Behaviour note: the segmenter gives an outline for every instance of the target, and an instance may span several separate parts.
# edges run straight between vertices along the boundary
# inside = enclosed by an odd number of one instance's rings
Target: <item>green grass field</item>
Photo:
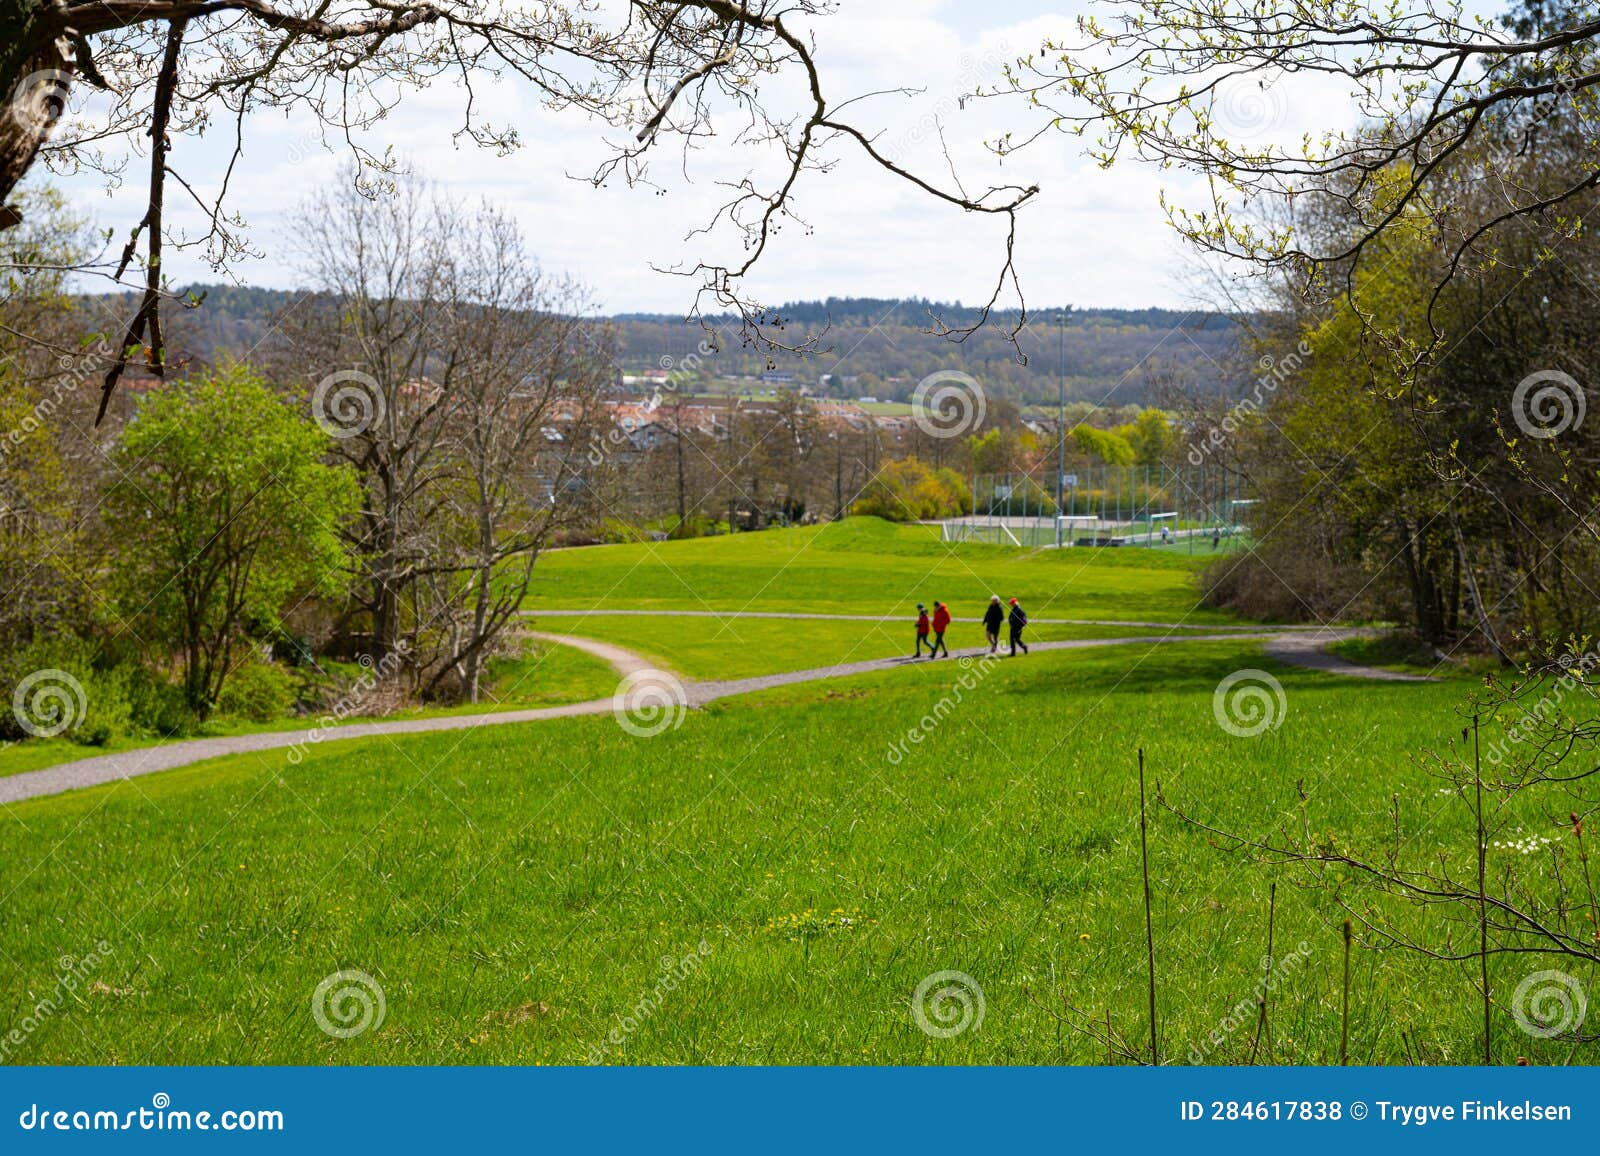
[[[1092,618],[1205,624],[1237,620],[1196,606],[1193,576],[1204,559],[1174,553],[1131,548],[1036,550],[980,544],[940,544],[936,528],[919,525],[895,526],[869,519],[851,519],[842,523],[677,542],[631,544],[553,552],[541,560],[527,608],[649,608],[724,611],[797,611],[914,616],[916,602],[946,601],[960,614],[978,615],[992,594],[1020,598],[1032,617]]]
[[[276,751],[241,756],[1,810],[0,1027],[32,1021],[4,1058],[23,1063],[1105,1063],[1104,1022],[1137,1051],[1147,1032],[1136,750],[1145,749],[1151,791],[1209,824],[1258,834],[1307,821],[1356,847],[1405,846],[1463,869],[1476,858],[1469,812],[1425,773],[1426,749],[1458,751],[1464,681],[1381,685],[1279,665],[1245,640],[1041,653],[990,667],[938,662],[722,700],[647,738],[603,715],[412,737],[322,744],[297,766]],[[887,612],[933,592],[972,603],[992,583],[1025,592],[1039,616],[1051,598],[1107,616],[1186,619],[1190,569],[1109,551],[1065,555],[945,548],[904,531],[854,525],[653,547],[562,552],[541,563],[541,605],[689,604]],[[1298,873],[1242,860],[1152,801],[1150,849],[1162,1053],[1174,1062],[1248,1060],[1255,1026],[1233,1022],[1261,976],[1270,885],[1278,883],[1274,955],[1300,960],[1273,993],[1271,1063],[1328,1063],[1339,1057],[1342,908]],[[1472,968],[1361,948],[1354,954],[1351,1062],[1472,1062],[1480,1014]],[[1252,739],[1227,734],[1212,715],[1217,682],[1245,666],[1267,669],[1284,687],[1282,725]],[[363,971],[384,992],[384,1022],[348,1039],[318,1029],[313,993],[338,971]],[[912,996],[929,975],[958,970],[983,991],[983,1022],[947,1039],[918,1028]],[[1501,1058],[1570,1063],[1571,1046],[1521,1037],[1500,1007]],[[1343,897],[1372,918],[1436,933],[1439,918],[1351,889]],[[60,1004],[38,1015],[67,957],[104,956]],[[683,645],[669,655],[686,673],[733,674],[729,657]],[[1510,988],[1528,968],[1515,957],[1495,958],[1495,983]]]

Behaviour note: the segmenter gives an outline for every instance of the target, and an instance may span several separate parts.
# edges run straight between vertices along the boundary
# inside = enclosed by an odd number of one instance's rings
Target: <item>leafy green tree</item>
[[[1071,431],[1071,439],[1079,450],[1108,465],[1125,466],[1134,464],[1136,456],[1134,449],[1127,440],[1115,433],[1080,424]]]
[[[1018,443],[1009,431],[996,427],[967,439],[972,462],[973,472],[977,474],[990,474],[1010,472],[1019,468]]]
[[[95,568],[88,546],[104,461],[98,448],[70,417],[94,388],[85,378],[79,356],[81,324],[64,269],[95,251],[86,220],[69,209],[58,191],[46,185],[23,189],[18,201],[28,209],[25,222],[0,234],[0,586],[8,595],[0,604],[0,649],[22,646],[40,634],[58,638],[85,630],[93,616],[88,607]]]
[[[1134,453],[1134,464],[1141,466],[1158,466],[1164,461],[1167,454],[1177,447],[1178,438],[1166,415],[1160,409],[1148,408],[1142,410],[1134,422],[1115,430],[1116,434],[1128,442]]]
[[[247,631],[271,632],[294,600],[316,594],[337,595],[346,588],[351,560],[338,530],[357,510],[361,493],[351,470],[324,463],[330,439],[248,368],[233,365],[215,374],[165,386],[143,401],[114,451],[118,475],[107,493],[107,516],[119,539],[113,570],[113,592],[122,619],[147,644],[162,646],[181,657],[187,703],[202,718],[218,700]]]

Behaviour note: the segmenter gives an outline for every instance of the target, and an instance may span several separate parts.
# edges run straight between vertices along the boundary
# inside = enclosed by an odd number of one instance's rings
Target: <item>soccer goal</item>
[[[1065,547],[1076,544],[1092,544],[1097,537],[1101,526],[1101,519],[1099,515],[1089,514],[1082,515],[1072,514],[1061,514],[1054,519],[1058,533],[1058,542]]]
[[[1177,539],[1179,516],[1177,511],[1150,512],[1148,519],[1146,538],[1147,545],[1153,545],[1157,543],[1166,544]]]

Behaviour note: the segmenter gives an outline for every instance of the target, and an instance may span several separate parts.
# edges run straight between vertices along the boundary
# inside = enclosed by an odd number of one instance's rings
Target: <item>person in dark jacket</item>
[[[921,657],[923,646],[927,642],[930,629],[930,620],[924,605],[919,603],[917,607],[918,615],[916,626],[916,633],[917,637],[915,657]]]
[[[1014,596],[1010,601],[1010,608],[1008,617],[1009,633],[1010,655],[1014,657],[1019,646],[1024,654],[1028,654],[1028,647],[1022,640],[1023,631],[1029,619]]]
[[[993,595],[983,617],[983,622],[989,645],[989,654],[994,655],[997,651],[1002,623],[1006,619],[999,595]]]
[[[945,656],[950,656],[944,638],[945,633],[951,621],[951,617],[948,607],[943,603],[935,601],[931,626],[933,631],[934,642],[929,658],[936,658],[942,650]]]

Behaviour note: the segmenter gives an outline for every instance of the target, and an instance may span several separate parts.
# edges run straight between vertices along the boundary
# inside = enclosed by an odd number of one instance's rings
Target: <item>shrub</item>
[[[361,485],[349,465],[329,465],[330,437],[252,370],[232,364],[213,374],[185,378],[140,397],[136,419],[127,423],[113,447],[114,475],[104,494],[105,517],[118,528],[117,564],[108,576],[112,595],[130,629],[149,645],[181,661],[190,709],[203,716],[219,701],[229,675],[229,650],[241,636],[279,629],[281,611],[306,595],[342,598],[354,562],[338,528],[361,506]]]
[[[636,543],[650,540],[647,532],[641,528],[619,518],[610,517],[603,519],[590,537],[600,544]]]
[[[279,720],[287,715],[296,698],[293,677],[276,664],[253,659],[243,664],[232,672],[224,686],[217,704],[219,712],[229,717],[262,723]]]
[[[879,517],[889,521],[902,522],[954,516],[970,511],[972,498],[965,484],[950,470],[931,471],[925,463],[913,456],[886,464],[865,488],[860,499],[852,506],[852,512],[859,515]]]
[[[0,737],[20,739],[46,731],[53,735],[92,745],[103,745],[130,731],[132,714],[128,693],[128,671],[120,666],[102,670],[95,667],[96,650],[91,642],[69,637],[38,640],[0,656],[0,689],[5,693],[0,709]]]
[[[944,489],[947,503],[953,503],[952,514],[965,515],[973,513],[974,503],[971,489],[964,478],[953,469],[946,467],[935,471],[934,478]]]
[[[182,688],[152,675],[142,668],[133,667],[128,669],[127,690],[134,728],[140,733],[162,738],[180,738],[194,734],[198,720],[188,707]]]
[[[691,514],[682,523],[678,523],[675,517],[667,520],[664,526],[670,539],[677,540],[703,537],[725,532],[726,524],[705,515]]]

